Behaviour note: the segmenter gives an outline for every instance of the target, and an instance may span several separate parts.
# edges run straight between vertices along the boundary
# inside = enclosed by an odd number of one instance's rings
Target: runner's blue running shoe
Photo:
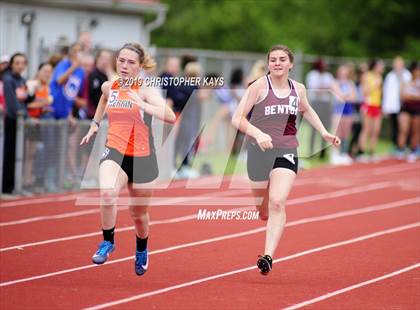
[[[109,255],[109,254],[113,252],[116,246],[109,241],[102,241],[104,242],[100,243],[97,251],[92,257],[92,262],[96,264],[103,264],[108,259]]]
[[[147,248],[146,250],[139,252],[141,251],[136,251],[135,262],[135,271],[138,276],[140,276],[144,274],[147,270],[148,266],[148,253]]]

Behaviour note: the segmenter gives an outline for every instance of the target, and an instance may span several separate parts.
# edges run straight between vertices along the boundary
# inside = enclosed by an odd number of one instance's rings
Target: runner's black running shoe
[[[261,256],[261,254],[258,258],[257,265],[262,275],[266,275],[271,271],[272,267],[272,260],[271,256],[267,255]]]

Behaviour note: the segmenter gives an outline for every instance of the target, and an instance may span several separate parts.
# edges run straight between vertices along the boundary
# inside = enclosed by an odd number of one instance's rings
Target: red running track
[[[419,179],[420,165],[388,161],[372,165],[317,169],[301,173],[289,200],[288,211],[288,224],[275,257],[274,270],[266,277],[260,276],[255,267],[256,256],[262,251],[264,238],[264,224],[257,220],[226,220],[200,221],[195,218],[198,207],[189,205],[157,206],[151,209],[151,216],[155,224],[151,227],[150,250],[150,269],[144,277],[135,277],[133,269],[134,233],[126,210],[121,208],[118,221],[117,248],[106,265],[95,267],[89,262],[100,236],[96,231],[100,219],[94,207],[75,206],[75,197],[68,195],[45,196],[40,199],[21,199],[15,207],[8,202],[0,208],[0,305],[1,309],[68,309],[92,307],[96,309],[111,307],[123,309],[254,309],[258,307],[273,309],[306,307],[316,309],[420,309],[420,240]],[[250,197],[248,193],[225,188],[220,192],[210,188],[193,194],[232,197]],[[190,196],[191,191],[176,185],[165,197]],[[67,214],[91,209],[93,213],[71,215]],[[226,210],[239,206],[217,206]]]

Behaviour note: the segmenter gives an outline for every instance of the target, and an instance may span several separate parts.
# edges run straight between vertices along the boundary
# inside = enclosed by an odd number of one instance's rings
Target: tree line
[[[162,47],[183,47],[235,51],[266,52],[271,45],[281,43],[308,54],[318,54],[335,56],[376,57],[392,57],[399,54],[412,59],[418,58],[420,54],[420,29],[418,21],[418,12],[420,12],[420,1],[368,0],[258,0],[162,0],[169,8],[166,22],[163,26],[152,33],[152,43]]]

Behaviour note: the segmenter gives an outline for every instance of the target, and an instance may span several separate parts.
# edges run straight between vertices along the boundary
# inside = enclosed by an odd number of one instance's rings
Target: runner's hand
[[[268,149],[272,149],[273,147],[272,140],[271,136],[262,132],[256,136],[256,141],[258,145],[263,152]]]
[[[92,136],[96,135],[96,134],[98,130],[98,126],[94,124],[92,124],[88,132],[82,139],[80,143],[80,146],[87,144],[88,144]]]
[[[327,142],[331,143],[336,147],[338,147],[341,143],[341,141],[339,137],[331,134],[327,132],[323,135],[323,139]]]
[[[131,89],[130,89],[128,93],[128,94],[130,97],[134,102],[134,103],[140,107],[140,109],[144,110],[145,104],[144,100],[141,98],[137,92]]]

